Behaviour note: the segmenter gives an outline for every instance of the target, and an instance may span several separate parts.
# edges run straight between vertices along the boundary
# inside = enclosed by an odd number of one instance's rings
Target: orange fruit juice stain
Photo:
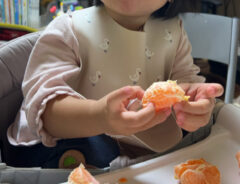
[[[120,178],[118,181],[121,183],[126,183],[128,180],[125,178]]]

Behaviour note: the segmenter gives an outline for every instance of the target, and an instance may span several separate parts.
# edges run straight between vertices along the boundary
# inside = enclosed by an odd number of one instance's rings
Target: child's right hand
[[[122,88],[121,88],[110,93],[98,101],[97,102],[99,109],[100,109],[99,114],[99,119],[101,123],[102,132],[113,135],[131,135],[136,133],[142,131],[146,130],[160,123],[164,122],[171,113],[171,109],[165,109],[159,112],[156,112],[153,104],[151,103],[145,108],[141,109],[138,111],[130,111],[127,107],[130,101],[131,100],[137,98],[140,100],[143,98],[144,90],[137,86],[127,86]]]

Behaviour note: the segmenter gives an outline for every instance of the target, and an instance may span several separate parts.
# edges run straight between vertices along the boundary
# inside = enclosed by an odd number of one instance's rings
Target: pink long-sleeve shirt
[[[24,102],[15,121],[8,129],[8,138],[11,144],[16,145],[33,145],[41,142],[47,146],[55,146],[56,142],[59,138],[50,136],[43,126],[43,122],[41,116],[45,109],[47,102],[59,95],[66,94],[82,99],[99,99],[115,89],[128,85],[139,85],[145,89],[150,86],[153,82],[167,80],[167,79],[176,80],[180,83],[185,82],[204,82],[204,78],[197,75],[199,72],[199,68],[193,64],[193,60],[191,54],[191,46],[185,32],[181,21],[178,17],[168,20],[156,19],[150,18],[146,23],[142,32],[129,30],[116,23],[107,13],[104,7],[93,7],[62,15],[51,22],[43,32],[33,48],[26,70],[22,86],[24,97]],[[167,122],[148,130],[132,136],[126,137],[119,136],[119,138],[129,143],[148,148],[158,152],[166,150],[179,142],[182,138],[181,129],[177,127],[176,123],[170,118]]]

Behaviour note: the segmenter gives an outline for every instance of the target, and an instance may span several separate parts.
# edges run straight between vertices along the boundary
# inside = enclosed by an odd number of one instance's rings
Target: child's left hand
[[[176,116],[176,121],[179,126],[180,127],[187,131],[191,132],[195,131],[201,127],[207,125],[210,119],[215,103],[215,97],[220,97],[223,93],[223,88],[220,84],[212,83],[184,83],[179,85],[182,87],[186,94],[184,95],[190,96],[190,98],[188,102],[182,102],[177,104],[173,106]]]

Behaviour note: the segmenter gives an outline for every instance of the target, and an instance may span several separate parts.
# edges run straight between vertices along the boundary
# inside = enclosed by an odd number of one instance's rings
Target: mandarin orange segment
[[[220,184],[220,173],[217,167],[207,162],[203,159],[196,159],[194,160],[189,160],[174,167],[175,174],[175,178],[180,180],[180,183],[183,184]]]
[[[99,183],[85,168],[82,164],[81,165],[73,170],[70,174],[68,178],[68,183],[71,184],[99,184]]]
[[[206,184],[205,181],[205,179],[202,173],[200,173],[194,170],[187,170],[186,173],[185,171],[181,177],[181,184]]]
[[[201,170],[200,171],[204,174],[205,178],[205,181],[209,182],[207,183],[210,184],[220,184],[220,173],[216,166],[208,165],[206,167]]]
[[[156,111],[158,111],[162,109],[170,107],[176,103],[179,102],[184,101],[188,101],[189,97],[190,96],[185,96],[185,93],[182,88],[179,85],[178,86],[176,81],[167,80],[169,81],[161,82],[156,82],[151,85],[145,92],[143,97],[142,102],[143,107],[146,107],[148,103],[153,103],[155,106]]]
[[[204,159],[199,159],[197,160],[189,160],[184,163],[180,164],[176,166],[175,166],[174,170],[175,168],[175,177],[176,179],[180,179],[180,177],[184,171],[188,170],[186,169],[195,170],[199,165],[207,163]]]

